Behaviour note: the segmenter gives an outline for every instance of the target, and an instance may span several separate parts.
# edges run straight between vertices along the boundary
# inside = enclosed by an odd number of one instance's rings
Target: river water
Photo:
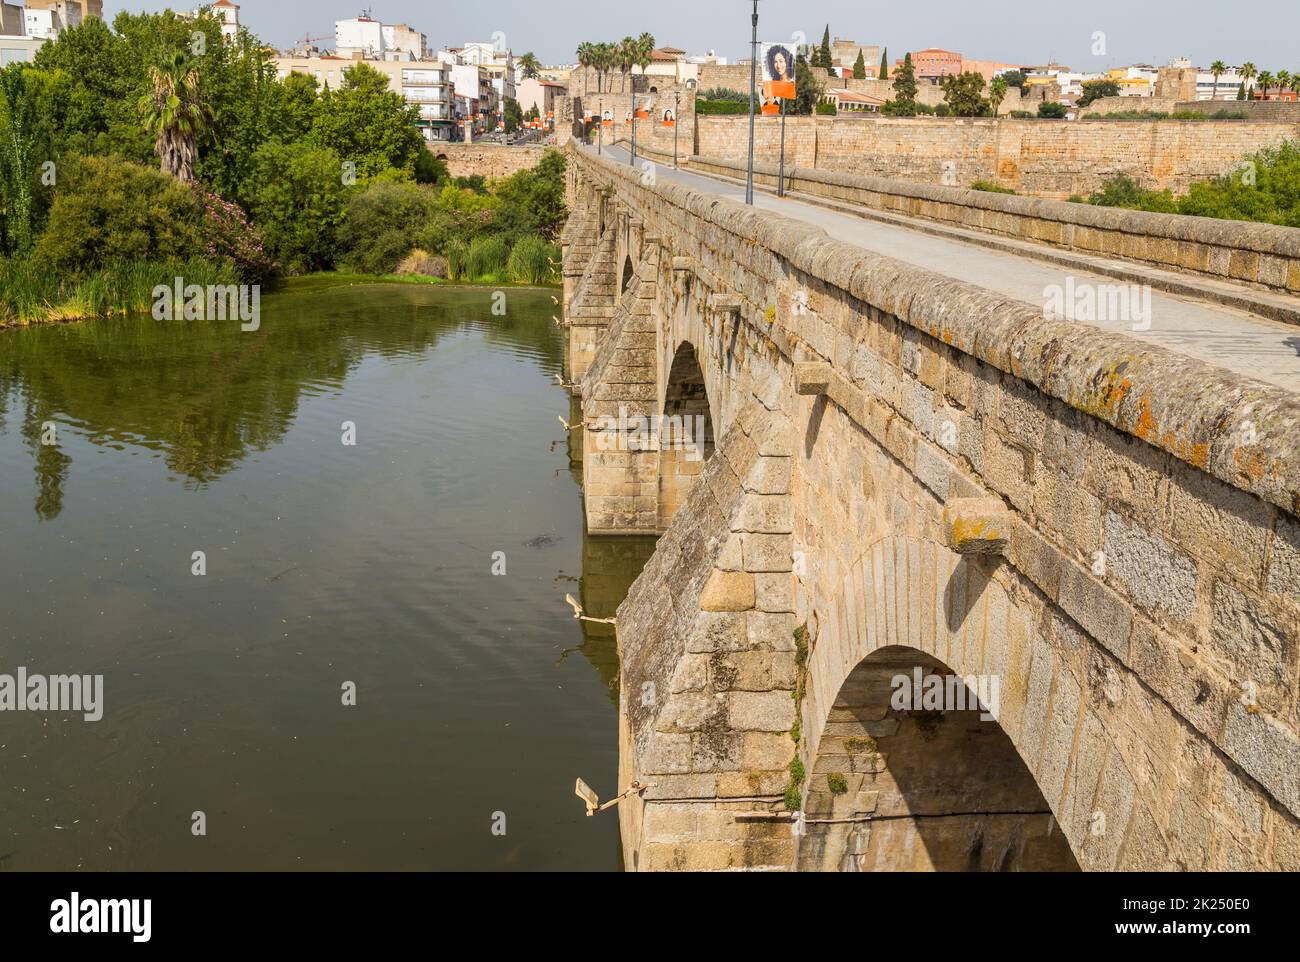
[[[244,334],[236,322],[162,322],[136,317],[0,332],[0,673],[103,675],[103,720],[66,713],[0,711],[0,870],[113,869],[607,870],[620,868],[615,815],[587,819],[572,786],[581,775],[606,798],[613,794],[617,761],[617,662],[612,628],[575,622],[563,596],[579,597],[593,616],[610,617],[654,547],[646,540],[584,538],[578,448],[556,418],[579,419],[558,382],[564,348],[549,291],[509,290],[504,317],[493,316],[491,290],[314,281],[263,298],[260,331]]]

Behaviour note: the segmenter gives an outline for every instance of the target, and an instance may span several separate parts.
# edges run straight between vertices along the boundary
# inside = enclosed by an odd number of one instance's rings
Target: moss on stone
[[[848,789],[847,779],[843,773],[835,772],[827,774],[827,781],[829,790],[836,795],[842,795],[847,793]]]

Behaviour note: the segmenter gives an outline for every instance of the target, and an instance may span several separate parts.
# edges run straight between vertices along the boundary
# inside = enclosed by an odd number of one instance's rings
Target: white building
[[[382,34],[385,52],[385,59],[412,60],[420,61],[425,60],[429,53],[427,37],[407,24],[382,25]]]
[[[352,19],[336,21],[335,28],[336,53],[347,60],[357,58],[379,60],[386,59],[384,55],[386,49],[383,24],[367,17],[360,17]]]
[[[62,0],[46,9],[24,8],[24,29],[26,37],[42,40],[56,39],[61,30],[77,26],[82,22],[82,13],[80,4]]]

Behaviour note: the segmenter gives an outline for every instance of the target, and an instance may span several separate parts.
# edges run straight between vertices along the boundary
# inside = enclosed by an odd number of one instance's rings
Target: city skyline
[[[1139,62],[1162,64],[1184,55],[1202,67],[1219,58],[1230,64],[1251,60],[1263,68],[1292,69],[1300,66],[1293,39],[1300,20],[1294,4],[1268,0],[1251,6],[1249,17],[1223,19],[1209,3],[1135,5],[1114,0],[1101,0],[1085,9],[1060,1],[1035,6],[1030,17],[1009,0],[986,0],[974,5],[955,0],[935,0],[923,13],[911,8],[870,11],[848,0],[830,0],[808,7],[760,2],[760,35],[767,40],[786,40],[800,31],[812,42],[819,41],[828,22],[833,36],[888,46],[892,58],[910,50],[938,47],[1005,62],[1058,62],[1079,70],[1101,69]],[[697,54],[712,50],[733,60],[747,55],[750,5],[733,0],[729,9],[670,0],[650,8],[626,9],[574,0],[557,0],[543,8],[513,0],[502,0],[490,8],[436,10],[416,0],[387,0],[369,5],[374,17],[388,23],[404,22],[427,34],[434,48],[492,36],[499,31],[515,54],[533,50],[544,63],[572,63],[576,45],[583,40],[615,39],[648,30],[659,40]],[[246,0],[241,5],[241,21],[270,44],[286,49],[304,36],[332,36],[334,21],[358,16],[363,6],[356,0]],[[189,9],[197,4],[139,0],[106,0],[105,15],[108,20],[123,10]],[[1093,54],[1097,33],[1104,34],[1104,54]],[[1205,17],[1215,17],[1215,31],[1204,30]]]

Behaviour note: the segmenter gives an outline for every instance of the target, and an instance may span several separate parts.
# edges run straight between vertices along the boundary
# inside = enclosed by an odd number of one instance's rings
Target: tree
[[[506,98],[503,110],[503,119],[506,133],[511,134],[518,130],[521,125],[523,117],[522,110],[517,100],[513,98]]]
[[[594,45],[590,42],[583,42],[578,45],[576,51],[578,63],[584,70],[584,82],[583,89],[585,95],[589,86],[589,72],[594,63]]]
[[[1252,89],[1253,85],[1252,81],[1259,75],[1256,66],[1253,62],[1248,61],[1240,67],[1239,73],[1243,80],[1246,90],[1246,99],[1250,99]]]
[[[325,269],[332,265],[336,254],[335,233],[342,218],[348,192],[341,176],[341,158],[334,150],[309,143],[284,144],[278,141],[269,141],[256,153],[253,177],[247,191],[250,197],[250,211],[265,233],[268,246],[286,271],[297,273]]]
[[[117,158],[87,157],[64,163],[46,227],[33,248],[32,257],[42,268],[62,275],[77,276],[117,263],[194,257],[202,253],[201,214],[197,197],[173,176]]]
[[[1083,93],[1077,104],[1080,108],[1085,107],[1097,100],[1106,97],[1114,97],[1119,95],[1119,85],[1115,80],[1105,79],[1100,79],[1082,82]]]
[[[825,29],[824,36],[817,54],[818,59],[814,60],[813,65],[822,67],[829,71],[834,71],[834,66],[829,29],[828,23]]]
[[[1004,77],[998,76],[993,79],[990,85],[989,92],[989,100],[993,115],[996,117],[1001,106],[1005,99],[1008,92],[1008,83]]]
[[[417,107],[407,104],[401,95],[389,89],[387,76],[363,62],[358,62],[345,70],[342,84],[337,92],[327,90],[318,98],[311,138],[316,144],[331,149],[342,161],[353,164],[359,182],[364,183],[391,168],[408,178],[414,177],[414,161],[419,151],[426,149],[415,125],[419,115]]]
[[[895,110],[899,116],[915,115],[916,101],[918,89],[910,53],[906,53],[902,67],[895,71],[893,86],[895,94],[894,100],[896,104]]]
[[[1247,99],[1245,82],[1243,81],[1239,86],[1236,99],[1239,101],[1244,101]]]
[[[853,68],[853,79],[866,79],[866,66],[863,51],[860,49]]]
[[[791,112],[796,115],[805,116],[813,114],[822,94],[822,88],[807,59],[803,54],[798,54],[796,58],[796,82],[797,88],[796,95]]]
[[[519,57],[517,62],[518,68],[525,79],[535,79],[540,75],[541,67],[540,62],[534,53],[530,51],[525,53]]]
[[[889,75],[888,64],[888,51],[886,47],[882,53],[880,64],[878,79],[887,80]]]
[[[965,72],[961,74],[944,76],[941,81],[945,101],[954,115],[968,117],[974,117],[986,115],[990,108],[989,101],[983,97],[984,80],[982,75],[976,72]]]
[[[197,140],[214,118],[214,113],[203,93],[198,65],[183,53],[177,53],[161,66],[150,67],[149,76],[150,90],[140,98],[139,108],[146,127],[155,138],[155,152],[159,158],[161,171],[183,182],[192,181],[198,153]]]
[[[1265,70],[1258,73],[1258,80],[1259,84],[1262,89],[1262,99],[1268,100],[1268,92],[1274,80],[1273,74],[1269,71]]]
[[[1064,104],[1058,102],[1044,101],[1039,104],[1038,109],[1038,115],[1040,118],[1053,119],[1064,119],[1067,114],[1067,110]]]
[[[1214,87],[1212,99],[1218,99],[1217,95],[1218,91],[1219,79],[1228,69],[1224,61],[1216,59],[1212,64],[1210,70],[1213,76],[1214,82]]]
[[[637,40],[629,36],[624,38],[618,45],[617,62],[621,76],[621,91],[626,91],[627,80],[638,58]]]
[[[35,105],[28,92],[22,63],[14,63],[0,71],[0,175],[0,208],[4,214],[5,233],[9,249],[18,254],[24,254],[31,245],[34,195],[33,184],[36,168],[36,114]]]
[[[636,42],[636,64],[641,70],[643,75],[653,61],[653,53],[656,47],[656,38],[648,32],[643,32]]]
[[[1006,82],[1009,90],[1012,87],[1021,89],[1022,96],[1025,92],[1025,86],[1026,76],[1023,71],[1014,70],[1005,72],[1001,75]]]
[[[1289,71],[1283,70],[1279,70],[1276,76],[1276,80],[1278,84],[1279,92],[1285,91],[1291,88],[1292,80],[1292,76]]]

